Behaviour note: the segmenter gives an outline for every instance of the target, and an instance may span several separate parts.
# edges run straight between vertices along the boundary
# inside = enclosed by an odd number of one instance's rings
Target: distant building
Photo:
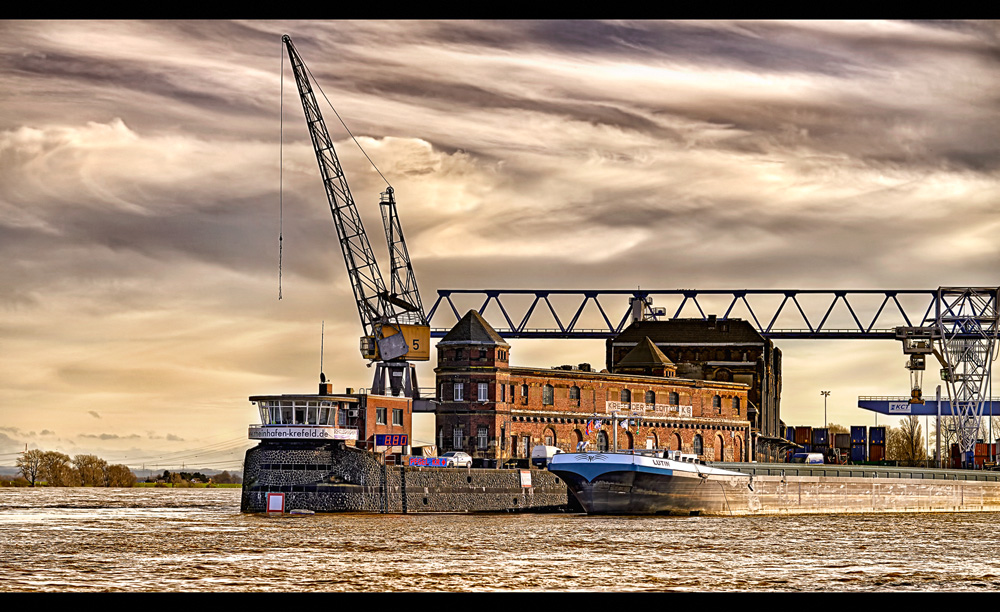
[[[572,451],[584,442],[593,450],[623,449],[636,448],[670,448],[696,453],[707,460],[746,461],[750,424],[748,420],[748,384],[738,381],[692,380],[675,376],[678,368],[650,341],[640,341],[623,355],[612,372],[594,372],[588,364],[550,368],[517,367],[509,364],[510,345],[475,311],[469,311],[437,345],[436,381],[439,403],[436,407],[437,445],[441,451],[461,450],[481,459],[527,459],[537,443]],[[627,419],[625,428],[615,424]]]
[[[606,342],[606,361],[608,370],[615,371],[628,366],[629,356],[634,349],[650,341],[675,367],[675,375],[679,378],[719,383],[738,382],[748,386],[746,418],[750,421],[757,461],[780,460],[786,445],[780,420],[781,352],[769,339],[763,337],[749,322],[739,319],[718,320],[714,315],[704,319],[677,319],[666,321],[636,321],[616,337]]]

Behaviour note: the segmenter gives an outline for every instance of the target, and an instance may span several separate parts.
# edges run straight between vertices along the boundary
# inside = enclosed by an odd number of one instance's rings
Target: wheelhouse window
[[[543,405],[553,405],[554,401],[554,390],[552,385],[546,384],[543,388]]]

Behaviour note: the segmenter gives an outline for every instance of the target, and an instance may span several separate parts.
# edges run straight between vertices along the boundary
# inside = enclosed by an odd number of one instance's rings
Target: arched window
[[[554,390],[552,385],[546,384],[543,388],[543,405],[553,405],[554,401]]]
[[[630,390],[626,389],[622,389],[620,396],[621,403],[626,404],[631,404],[631,394]]]
[[[702,438],[700,434],[695,434],[693,441],[693,453],[700,456],[703,451],[703,442]]]
[[[721,435],[717,435],[715,443],[715,461],[724,461],[724,441]]]
[[[644,403],[648,405],[655,405],[655,392],[651,390],[645,392]]]
[[[543,435],[544,444],[548,446],[556,446],[556,436],[554,430],[551,428],[546,428]]]
[[[672,450],[682,450],[682,441],[681,437],[679,433],[674,433],[671,438],[672,442],[670,448]]]
[[[608,434],[602,430],[598,432],[597,441],[597,448],[598,452],[607,452],[609,448],[608,439]]]
[[[580,388],[574,385],[570,387],[569,392],[569,399],[573,402],[575,402],[575,405],[579,405],[580,395]]]
[[[668,398],[668,404],[674,406],[679,405],[679,394],[676,392],[670,392]]]

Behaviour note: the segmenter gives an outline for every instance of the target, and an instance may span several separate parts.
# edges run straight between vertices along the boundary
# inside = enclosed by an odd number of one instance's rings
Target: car
[[[458,451],[450,451],[440,456],[445,459],[447,467],[471,467],[472,461],[471,456],[466,453]]]

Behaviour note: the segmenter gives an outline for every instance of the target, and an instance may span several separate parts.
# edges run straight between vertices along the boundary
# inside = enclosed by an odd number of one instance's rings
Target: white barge
[[[671,514],[686,515],[761,515],[843,513],[1000,511],[1000,473],[979,471],[889,467],[785,464],[705,464],[675,451],[655,451],[638,450],[603,453],[592,452],[559,454],[552,458],[547,468],[560,477],[587,513],[633,515]]]

